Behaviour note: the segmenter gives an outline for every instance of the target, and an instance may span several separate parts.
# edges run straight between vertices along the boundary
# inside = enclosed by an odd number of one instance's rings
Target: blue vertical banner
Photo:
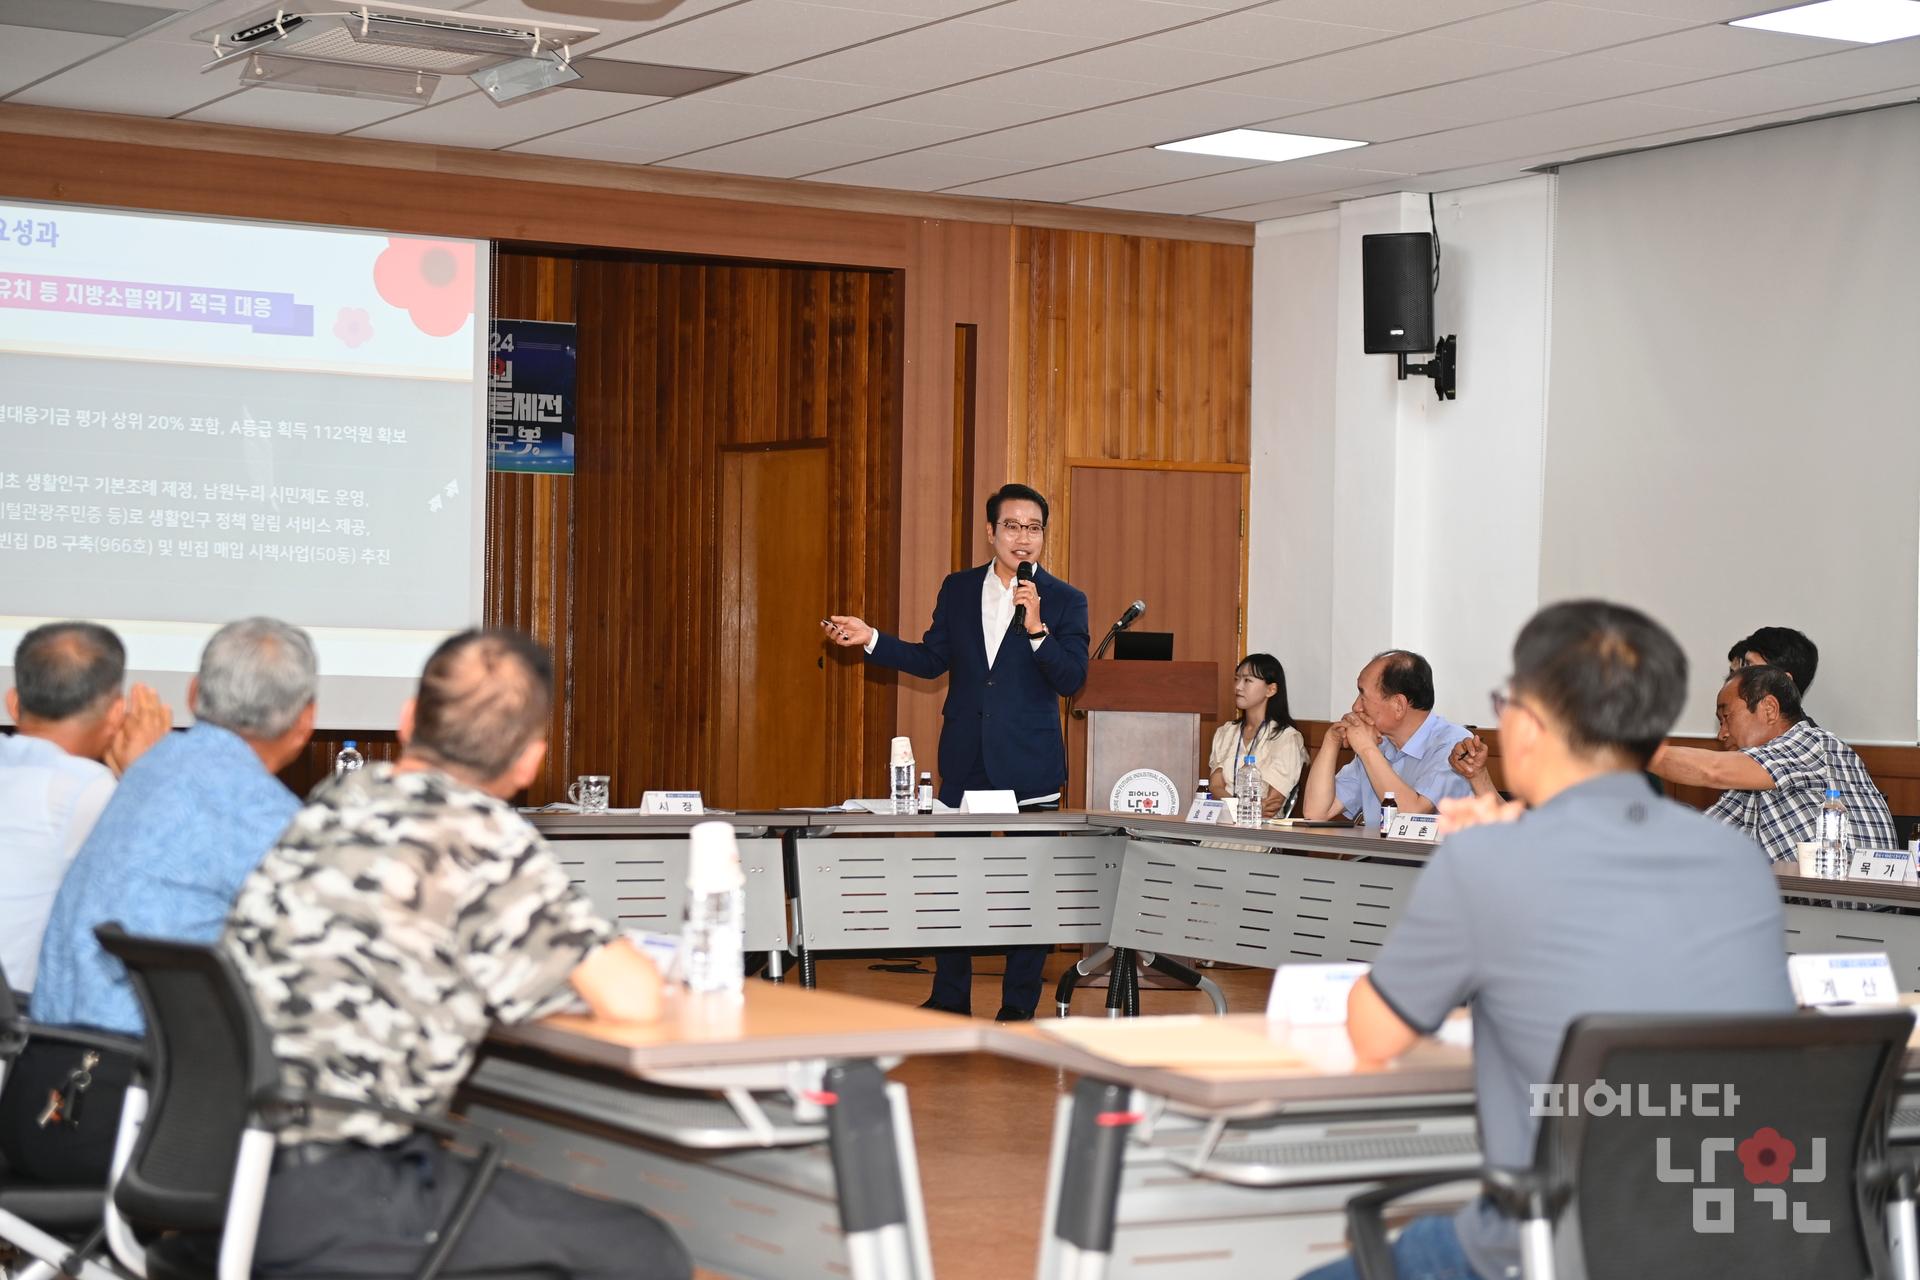
[[[574,471],[576,328],[574,324],[496,318],[490,337],[488,384],[489,465],[491,470],[571,475]]]

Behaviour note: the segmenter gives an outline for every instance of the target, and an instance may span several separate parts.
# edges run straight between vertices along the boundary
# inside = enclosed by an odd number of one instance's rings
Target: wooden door
[[[818,621],[828,613],[828,455],[825,443],[796,447],[726,449],[722,454],[720,625],[714,774],[716,803],[737,809],[820,805],[845,797],[827,797],[826,668]]]
[[[1174,632],[1174,659],[1217,662],[1220,687],[1214,714],[1200,723],[1202,752],[1231,704],[1232,670],[1242,654],[1245,470],[1174,470],[1076,465],[1068,473],[1069,563],[1065,577],[1088,595],[1092,647],[1134,599],[1144,599],[1148,608],[1132,629]],[[1077,719],[1069,725],[1070,802],[1084,808],[1085,722]],[[1191,776],[1172,779],[1185,798],[1203,761],[1196,759]]]

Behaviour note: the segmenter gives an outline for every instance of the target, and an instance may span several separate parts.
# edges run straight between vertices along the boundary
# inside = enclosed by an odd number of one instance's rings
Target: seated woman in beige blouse
[[[1236,668],[1234,686],[1237,716],[1217,729],[1209,753],[1210,789],[1218,799],[1232,795],[1234,776],[1242,758],[1249,750],[1254,754],[1263,782],[1262,817],[1278,817],[1286,799],[1300,780],[1309,760],[1304,736],[1294,725],[1289,712],[1284,669],[1276,658],[1263,652],[1247,655]]]

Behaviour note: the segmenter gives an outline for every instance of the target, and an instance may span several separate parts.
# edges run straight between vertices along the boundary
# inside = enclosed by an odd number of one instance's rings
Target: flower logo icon
[[[432,337],[448,337],[460,330],[472,314],[474,299],[475,248],[472,244],[390,237],[388,248],[381,253],[374,264],[374,281],[381,298],[391,305],[406,310],[417,328]]]
[[[1750,1137],[1739,1144],[1735,1152],[1743,1165],[1746,1178],[1752,1184],[1782,1184],[1788,1180],[1797,1149],[1795,1144],[1781,1135],[1773,1127],[1767,1126],[1759,1129]]]
[[[374,332],[369,316],[363,308],[345,307],[339,310],[332,329],[333,335],[350,348],[356,348],[373,338]]]

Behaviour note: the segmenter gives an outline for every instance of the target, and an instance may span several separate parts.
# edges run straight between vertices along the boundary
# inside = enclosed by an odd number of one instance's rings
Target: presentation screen
[[[269,614],[309,629],[320,655],[319,723],[334,727],[388,729],[434,644],[480,618],[485,494],[487,243],[309,227],[116,212],[0,201],[0,662],[9,664],[21,634],[44,620],[79,617],[108,623],[126,640],[133,677],[154,684],[186,724],[185,686],[209,634],[233,618]]]

